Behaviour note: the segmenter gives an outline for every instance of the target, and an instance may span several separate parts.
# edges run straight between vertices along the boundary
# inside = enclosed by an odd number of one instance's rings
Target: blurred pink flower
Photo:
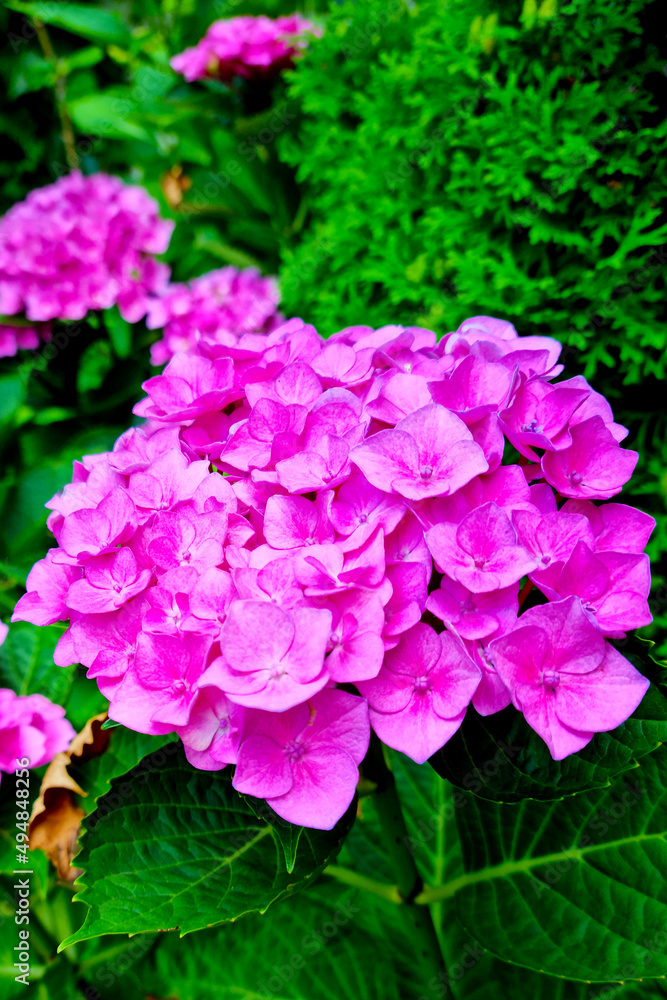
[[[318,34],[316,27],[299,13],[274,19],[263,16],[241,16],[214,22],[197,45],[188,49],[171,59],[171,65],[174,70],[183,74],[189,82],[207,77],[228,81],[236,77],[255,79],[273,76],[293,64],[294,59],[307,43],[304,34]]]
[[[148,295],[158,293],[168,280],[169,268],[155,260],[155,255],[166,251],[174,224],[159,217],[157,204],[142,188],[125,184],[118,178],[101,173],[85,177],[75,171],[52,184],[32,191],[23,202],[15,204],[0,221],[0,313],[5,319],[18,313],[38,324],[55,319],[80,321],[90,309],[105,309],[117,304],[124,319],[134,323],[146,314]],[[11,353],[13,347],[37,347],[37,328],[0,327],[0,354]]]

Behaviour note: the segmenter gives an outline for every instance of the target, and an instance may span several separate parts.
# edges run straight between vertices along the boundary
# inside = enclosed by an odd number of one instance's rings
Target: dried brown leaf
[[[55,866],[59,878],[65,881],[73,881],[80,872],[70,864],[76,850],[78,831],[84,811],[77,803],[76,796],[87,796],[70,774],[68,768],[72,761],[80,762],[103,753],[109,742],[110,732],[101,728],[107,717],[105,712],[88,721],[84,729],[73,738],[67,751],[57,754],[46,770],[40,789],[40,794],[33,807],[29,824],[29,846],[31,850],[40,849],[44,851]]]

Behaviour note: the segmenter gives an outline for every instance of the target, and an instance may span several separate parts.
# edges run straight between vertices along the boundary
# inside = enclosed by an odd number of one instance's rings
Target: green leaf
[[[607,787],[619,775],[636,767],[640,757],[656,749],[667,737],[667,700],[653,684],[633,716],[611,733],[598,733],[587,747],[559,762],[553,761],[544,741],[529,727],[521,714],[511,707],[491,716],[482,717],[470,709],[458,733],[428,761],[436,771],[454,784],[486,799],[512,803],[527,798],[549,800],[591,789]]]
[[[133,120],[132,116],[137,114],[138,107],[129,88],[116,88],[97,93],[87,94],[69,102],[68,107],[74,122],[81,131],[109,138],[135,138],[153,144],[152,136],[144,127]]]
[[[78,666],[68,695],[64,705],[68,719],[77,731],[83,729],[88,720],[104,711],[108,708],[108,701],[101,693],[95,681],[86,677],[86,667]]]
[[[110,344],[105,340],[95,340],[85,348],[80,359],[77,375],[77,389],[79,393],[93,392],[101,387],[106,376],[113,366],[113,361]]]
[[[6,7],[91,40],[106,44],[116,44],[121,45],[129,41],[131,32],[116,13],[97,7],[82,4],[45,2],[23,3],[18,0],[6,0]]]
[[[26,381],[15,375],[8,375],[0,377],[0,422],[10,418],[23,402],[26,395]]]
[[[31,421],[38,426],[45,426],[71,419],[77,415],[76,410],[71,408],[57,407],[45,407],[36,412]]]
[[[533,1000],[664,1000],[667,996],[667,986],[659,981],[631,982],[596,985],[555,978],[551,976],[537,973],[503,962],[488,954],[479,955],[479,950],[468,942],[452,967],[457,974],[452,980],[457,1000],[504,1000],[524,997]]]
[[[147,774],[150,780],[124,780],[122,787],[115,783],[109,795],[101,799],[95,812],[85,823],[86,831],[76,865],[84,870],[77,898],[90,906],[83,926],[60,947],[105,934],[137,933],[178,927],[182,934],[229,921],[251,911],[264,912],[271,904],[310,883],[335,856],[355,817],[355,803],[332,832],[303,830],[292,875],[285,870],[284,853],[274,826],[257,817],[244,799],[232,789],[230,774],[198,771],[190,766],[181,752]],[[94,818],[104,811],[103,822]]]
[[[184,946],[166,939],[171,946],[158,949],[155,966],[168,989],[158,995],[176,996],[181,1000],[202,1000],[205,996],[245,1000],[338,1000],[397,1000],[406,998],[399,991],[393,956],[380,936],[372,938],[359,923],[367,904],[357,893],[332,884],[300,897],[298,906],[286,902],[275,905],[264,916],[252,915],[233,925],[193,935]],[[220,981],[220,955],[224,955],[224,986]]]
[[[103,823],[110,809],[115,809],[116,798],[120,796],[121,801],[129,796],[131,785],[134,791],[153,776],[170,759],[179,752],[180,743],[174,735],[153,736],[140,733],[118,726],[111,735],[107,749],[99,756],[71,763],[67,769],[87,796],[79,803],[87,815],[96,813],[88,828],[96,828]],[[105,807],[97,812],[98,801],[109,793],[112,781],[124,776],[124,780],[116,785],[113,795],[106,800]]]
[[[663,747],[643,760],[640,768],[608,788],[549,803],[526,800],[520,806],[486,802],[469,793],[459,793],[462,802],[456,812],[464,859],[464,872],[427,896],[443,900],[455,897],[460,922],[480,943],[502,959],[534,970],[583,981],[603,981],[659,977],[667,975],[666,939],[663,930],[667,923],[667,885],[663,874],[667,868],[667,748]]]
[[[98,64],[104,57],[104,51],[100,48],[96,46],[89,46],[72,53],[61,60],[63,70],[66,75],[76,69],[88,68]]]
[[[212,255],[222,260],[226,263],[241,268],[251,267],[260,268],[260,264],[258,260],[251,256],[219,240],[212,239],[198,232],[194,245],[196,249],[205,250]]]
[[[120,315],[117,305],[104,311],[104,319],[112,346],[117,356],[121,358],[126,358],[130,356],[132,345],[132,326]]]
[[[38,627],[26,622],[18,622],[11,625],[6,640],[0,648],[0,685],[11,688],[20,695],[39,693],[60,704],[64,702],[71,684],[75,667],[62,668],[55,665],[53,659],[55,646],[63,630],[57,626]]]
[[[287,872],[291,874],[295,868],[297,848],[304,828],[287,822],[277,815],[266,801],[248,796],[243,797],[255,815],[273,826],[276,837],[282,848]]]
[[[26,51],[14,62],[9,89],[10,96],[15,99],[26,93],[33,92],[48,86],[52,86],[55,78],[54,66],[36,51]]]

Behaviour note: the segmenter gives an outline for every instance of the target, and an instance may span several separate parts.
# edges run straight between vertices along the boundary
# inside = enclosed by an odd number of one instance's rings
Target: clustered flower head
[[[162,365],[177,353],[194,350],[214,359],[220,352],[223,357],[229,348],[237,345],[247,334],[265,334],[276,328],[284,319],[277,311],[280,296],[276,279],[271,277],[264,278],[257,270],[250,268],[242,271],[230,266],[207,273],[185,284],[170,284],[161,296],[149,300],[146,323],[149,329],[163,329],[163,338],[151,347],[151,360],[154,365]]]
[[[624,504],[609,502],[630,478],[638,456],[620,445],[627,432],[614,421],[610,406],[581,376],[558,382],[560,345],[549,337],[519,336],[509,322],[476,316],[437,343],[434,332],[414,327],[350,327],[325,340],[300,320],[291,320],[267,335],[219,345],[212,354],[181,353],[144,385],[147,395],[134,410],[146,423],[123,434],[112,451],[76,462],[73,482],[47,504],[57,545],[33,569],[14,617],[42,624],[71,619],[55,653],[58,664],[82,662],[110,702],[109,717],[142,733],[178,732],[193,765],[213,771],[233,763],[236,790],[265,799],[286,821],[330,829],[354,798],[358,766],[368,746],[369,724],[386,744],[423,763],[453,736],[470,705],[484,716],[514,705],[559,760],[625,720],[639,704],[649,683],[608,641],[648,622],[649,564],[643,550],[655,522]]]
[[[65,710],[40,694],[20,696],[10,689],[0,688],[0,772],[13,773],[20,765],[16,761],[28,758],[30,768],[38,767],[51,761],[56,754],[65,750],[76,733],[65,717]]]
[[[0,358],[7,357],[12,357],[21,349],[36,349],[42,341],[50,341],[50,324],[20,325],[8,325],[0,322]]]
[[[169,278],[169,267],[155,260],[155,255],[166,251],[174,224],[159,217],[157,203],[140,187],[124,184],[120,179],[101,173],[85,177],[75,171],[52,184],[32,191],[23,202],[15,204],[0,221],[0,314],[4,321],[17,314],[38,325],[54,320],[81,320],[89,310],[108,308],[117,304],[124,319],[134,323],[146,314],[148,296],[162,291]],[[38,328],[0,326],[0,354],[15,353],[17,348],[38,346]]]
[[[188,82],[204,78],[217,79],[227,82],[236,77],[259,79],[270,77],[293,65],[294,59],[307,43],[303,35],[317,33],[316,27],[299,13],[274,19],[264,16],[240,16],[214,22],[199,43],[174,57],[171,61],[172,68],[185,76]]]

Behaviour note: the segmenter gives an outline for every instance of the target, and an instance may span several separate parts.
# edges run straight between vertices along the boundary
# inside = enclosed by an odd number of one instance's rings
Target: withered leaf
[[[71,866],[71,862],[77,848],[77,836],[84,810],[78,805],[76,796],[87,796],[68,771],[71,761],[81,762],[106,751],[111,733],[101,728],[107,716],[105,712],[89,720],[83,730],[74,737],[67,751],[57,754],[46,770],[40,789],[40,794],[33,807],[29,823],[29,850],[43,850],[55,867],[59,878],[63,881],[73,882],[80,872]]]

